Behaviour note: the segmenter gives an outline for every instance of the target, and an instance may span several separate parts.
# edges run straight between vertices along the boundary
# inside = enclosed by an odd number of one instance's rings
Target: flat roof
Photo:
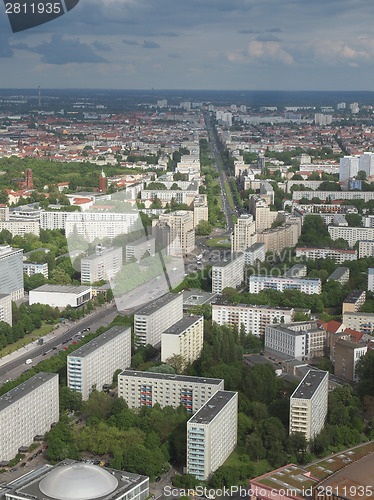
[[[33,390],[39,388],[45,383],[51,380],[56,377],[58,378],[58,374],[52,373],[40,372],[21,384],[14,388],[9,391],[0,397],[0,412],[9,406],[9,405],[18,401]]]
[[[216,293],[202,291],[198,289],[191,289],[182,291],[183,299],[183,306],[197,305],[201,305],[206,303],[210,303],[217,295]]]
[[[122,252],[122,248],[121,247],[117,247],[111,246],[113,247],[103,248],[100,252],[96,253],[96,252],[86,257],[82,257],[82,261],[94,260],[99,258],[103,256],[111,253],[117,251],[118,253],[118,250]]]
[[[224,379],[208,378],[192,376],[181,375],[150,372],[130,370],[127,369],[120,373],[121,376],[129,376],[139,378],[143,378],[158,379],[167,380],[175,382],[196,383],[202,384],[219,385]]]
[[[264,327],[266,328],[273,327],[278,331],[280,331],[289,335],[296,336],[306,335],[306,330],[304,330],[296,331],[286,327],[281,324],[269,324]]]
[[[300,383],[294,392],[291,396],[291,398],[304,399],[311,399],[319,386],[328,373],[327,371],[314,371],[310,370],[305,376]]]
[[[335,344],[335,349],[337,345],[338,346],[341,346],[349,348],[353,350],[359,348],[363,348],[367,347],[367,344],[362,343],[358,342],[353,342],[348,340],[340,339]]]
[[[359,290],[354,290],[353,292],[352,290],[344,300],[343,303],[354,303],[358,301],[362,296],[366,292]]]
[[[183,318],[163,332],[163,334],[166,334],[179,335],[185,331],[188,328],[203,318],[203,316],[184,316]]]
[[[148,237],[144,237],[126,244],[126,247],[130,247],[139,245],[144,243],[148,241],[155,240],[155,238],[154,236],[150,236]]]
[[[237,396],[238,392],[220,390],[215,393],[195,414],[195,415],[188,420],[188,423],[195,424],[207,424],[211,422],[219,413],[233,398]]]
[[[348,271],[349,273],[349,268],[342,266],[334,270],[327,279],[327,280],[331,279],[334,280],[338,278],[340,278]]]
[[[291,277],[293,278],[283,276],[263,275],[251,275],[250,277],[250,281],[253,279],[259,279],[257,278],[264,279],[268,279],[287,280],[292,279],[296,281],[306,281],[317,282],[321,282],[321,278],[301,277]]]
[[[243,256],[243,260],[244,258],[244,253],[234,252],[229,255],[227,260],[218,262],[212,266],[212,269],[219,267],[225,267],[232,263],[234,261],[238,259],[239,257]]]
[[[146,305],[141,308],[136,312],[135,317],[138,316],[145,316],[150,315],[179,297],[180,295],[181,294],[168,293],[158,298],[149,304]]]
[[[109,342],[119,335],[127,331],[131,331],[130,327],[124,326],[114,326],[108,330],[79,348],[72,353],[68,355],[68,358],[85,357],[93,353],[97,349]]]
[[[32,292],[56,293],[73,293],[77,294],[85,292],[91,290],[91,286],[76,285],[61,285],[49,284],[45,284],[31,291]]]
[[[232,307],[249,308],[253,308],[267,310],[291,311],[294,309],[290,307],[276,306],[275,306],[256,304],[257,305],[252,304],[236,303],[229,303],[225,302],[221,299],[218,298],[212,302],[212,306],[223,306]]]
[[[265,246],[265,243],[255,242],[257,243],[253,243],[250,247],[247,248],[245,252],[250,252],[255,251],[264,246]]]

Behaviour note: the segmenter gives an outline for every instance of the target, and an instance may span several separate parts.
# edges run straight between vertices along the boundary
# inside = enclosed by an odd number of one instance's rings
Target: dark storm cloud
[[[143,43],[142,48],[149,49],[153,49],[160,48],[160,45],[158,43],[147,40],[146,39]]]
[[[44,42],[32,49],[30,49],[42,56],[41,61],[50,64],[62,65],[70,63],[93,63],[106,62],[106,60],[94,52],[90,45],[81,42],[77,39],[63,39],[58,35],[53,35],[53,36],[50,42]]]

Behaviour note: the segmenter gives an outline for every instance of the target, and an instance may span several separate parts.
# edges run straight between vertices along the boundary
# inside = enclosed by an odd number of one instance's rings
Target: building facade
[[[145,237],[132,242],[126,245],[126,261],[135,258],[138,262],[143,256],[147,251],[151,256],[155,254],[155,238],[151,236],[152,237]]]
[[[24,294],[23,262],[23,249],[14,249],[7,245],[5,246],[0,246],[0,294],[10,294],[13,301],[23,298]]]
[[[36,274],[41,274],[46,278],[48,279],[48,265],[49,264],[45,263],[23,262],[23,272],[29,276],[32,276]]]
[[[367,228],[365,227],[348,227],[334,226],[330,225],[328,228],[331,238],[334,240],[341,238],[347,241],[350,247],[352,247],[359,241],[374,241],[374,227]]]
[[[8,461],[16,456],[20,447],[29,446],[33,443],[35,435],[43,435],[50,430],[52,424],[59,421],[59,395],[58,374],[46,373],[41,372],[26,381],[0,397],[0,461]]]
[[[263,290],[271,289],[280,291],[291,290],[298,290],[307,294],[321,294],[321,280],[318,278],[309,278],[305,277],[301,278],[293,278],[280,276],[262,275],[252,275],[249,279],[249,293],[258,293]]]
[[[128,370],[124,370],[118,377],[118,396],[124,398],[130,408],[140,408],[144,406],[152,407],[153,405],[158,404],[162,407],[171,406],[175,409],[182,405],[186,408],[187,412],[193,413],[197,411],[218,391],[224,389],[224,379],[218,379],[178,375],[157,373]]]
[[[230,287],[235,288],[242,283],[244,276],[244,254],[235,253],[230,255],[227,261],[212,266],[212,293],[221,293],[224,288]]]
[[[265,261],[266,255],[266,248],[264,243],[257,243],[259,242],[252,244],[249,248],[248,247],[244,253],[245,259],[245,264],[248,265],[253,265],[256,261],[263,262]]]
[[[252,215],[248,214],[249,215],[241,215],[234,226],[234,230],[231,236],[231,252],[243,252],[257,242],[256,226]]]
[[[296,257],[304,257],[311,260],[322,259],[330,259],[334,261],[339,264],[345,261],[350,261],[357,260],[358,256],[357,254],[357,250],[344,249],[322,248],[296,247]]]
[[[365,302],[366,298],[366,291],[355,290],[349,293],[349,294],[344,300],[342,304],[342,312],[343,314],[349,312],[358,312],[361,308]]]
[[[193,212],[185,210],[181,210],[166,214],[161,214],[158,220],[151,222],[157,234],[158,229],[167,226],[167,243],[168,253],[174,255],[181,254],[186,255],[194,251],[195,245],[194,217]]]
[[[11,295],[9,294],[0,294],[0,321],[3,321],[7,323],[11,326],[12,326],[12,304]]]
[[[161,338],[161,361],[166,362],[170,358],[176,355],[182,357],[185,365],[194,361],[199,357],[203,346],[204,322],[203,316],[193,316],[186,316],[163,332]]]
[[[46,284],[29,291],[29,303],[30,305],[38,303],[48,305],[52,307],[65,308],[70,305],[72,307],[78,307],[83,305],[92,299],[92,291],[90,286],[59,285]]]
[[[95,248],[95,254],[82,258],[81,263],[81,283],[86,283],[91,284],[102,280],[109,281],[114,278],[117,273],[122,269],[122,247],[112,247],[106,248],[99,244]]]
[[[332,280],[337,281],[343,285],[349,281],[350,272],[349,268],[341,266],[334,270],[331,274],[327,279],[327,281],[328,281]]]
[[[320,433],[324,426],[327,414],[328,404],[328,372],[314,371],[309,371],[305,376],[291,396],[290,401],[290,434],[297,432],[301,432],[305,437],[308,442],[316,436]]]
[[[161,340],[161,336],[163,332],[183,318],[183,295],[168,293],[138,310],[134,316],[134,328],[136,343],[139,345],[145,345],[150,344],[154,346],[158,344]]]
[[[131,331],[130,327],[116,326],[111,328],[67,356],[67,384],[69,388],[81,393],[83,401],[88,399],[93,387],[100,391],[102,390],[104,385],[113,383],[113,373],[119,369],[123,370],[131,365]]]
[[[238,395],[236,392],[224,391],[217,391],[207,402],[187,423],[187,473],[193,475],[198,479],[203,480],[209,479],[213,473],[222,465],[236,447],[237,440]]]
[[[343,315],[342,323],[348,328],[359,331],[365,333],[371,334],[374,329],[374,313],[356,312],[348,312]]]
[[[352,382],[358,382],[359,378],[356,372],[356,367],[359,360],[366,354],[368,347],[366,344],[357,343],[342,339],[335,342],[334,348],[335,352],[334,373],[336,375]]]

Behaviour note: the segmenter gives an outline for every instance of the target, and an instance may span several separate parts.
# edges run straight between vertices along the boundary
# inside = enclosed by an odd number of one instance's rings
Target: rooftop
[[[50,373],[40,372],[18,386],[12,389],[0,397],[0,412],[6,408],[10,405],[18,401],[33,390],[39,388],[45,383],[51,380],[56,377],[58,380],[58,374]]]
[[[195,424],[209,424],[220,412],[234,397],[237,397],[237,392],[228,391],[224,391],[220,390],[215,393],[195,414],[195,415],[188,420],[188,423]]]
[[[201,304],[210,303],[218,295],[215,293],[206,292],[198,289],[187,289],[182,291],[183,297],[183,302],[184,306],[203,305]]]
[[[136,312],[135,317],[138,316],[147,316],[152,314],[163,307],[175,300],[181,295],[179,294],[168,293],[158,298],[152,302],[146,305],[141,308]]]
[[[341,278],[348,270],[349,273],[349,268],[342,266],[334,270],[327,279],[330,280],[337,280]]]
[[[131,242],[126,245],[126,247],[130,247],[134,246],[141,245],[146,242],[149,241],[155,240],[155,237],[151,236],[147,237],[144,237]]]
[[[196,383],[202,384],[219,385],[223,381],[222,379],[210,378],[199,377],[182,375],[169,374],[152,372],[139,371],[129,370],[125,370],[119,375],[124,376],[129,376],[139,378],[145,378],[156,379],[167,380],[175,382]]]
[[[173,325],[163,332],[163,334],[174,335],[179,335],[194,324],[200,321],[204,317],[202,316],[184,316],[184,317]]]
[[[212,269],[219,267],[225,267],[229,265],[236,260],[241,257],[242,257],[244,261],[244,254],[242,253],[235,252],[230,254],[227,260],[223,261],[217,263],[212,266]]]
[[[131,336],[130,331],[131,331],[130,327],[118,326],[114,326],[94,339],[90,341],[86,344],[80,347],[68,356],[68,358],[80,358],[88,356],[94,352],[97,349],[116,338],[120,334],[127,332],[129,333],[129,337]]]
[[[326,376],[328,377],[328,372],[324,371],[314,371],[310,370],[303,379],[298,386],[294,392],[291,396],[291,398],[298,399],[311,399],[319,386]]]
[[[61,285],[49,284],[45,284],[31,291],[33,292],[56,293],[73,293],[77,294],[86,292],[92,289],[90,286],[86,286],[78,285],[80,286],[70,285]]]
[[[362,298],[363,295],[366,295],[365,291],[355,290],[353,291],[351,291],[348,296],[347,296],[343,302],[346,303],[355,303]]]

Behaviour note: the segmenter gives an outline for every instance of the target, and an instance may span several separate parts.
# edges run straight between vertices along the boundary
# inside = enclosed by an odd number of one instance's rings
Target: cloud
[[[359,45],[362,45],[358,48],[352,47],[342,40],[335,40],[326,39],[314,41],[313,46],[315,56],[320,60],[321,59],[336,63],[340,60],[346,61],[347,60],[356,60],[352,62],[357,62],[358,59],[369,60],[374,54],[374,40],[362,40]]]
[[[9,44],[9,40],[7,36],[3,35],[0,35],[0,58],[10,58],[13,56],[13,52],[12,48]]]
[[[127,45],[138,45],[140,44],[136,41],[124,39],[123,41],[122,39],[122,43],[126,44]]]
[[[34,48],[30,48],[30,50],[34,51],[42,56],[41,61],[49,64],[62,65],[72,63],[95,63],[106,62],[106,60],[94,52],[90,45],[80,42],[79,39],[64,39],[58,35],[53,35],[50,42],[44,42]]]
[[[160,45],[158,43],[147,40],[146,39],[143,43],[142,48],[151,49],[160,48]]]
[[[161,36],[170,37],[179,37],[179,34],[175,32],[168,31],[168,32],[161,33]]]
[[[110,51],[111,49],[109,45],[99,41],[94,41],[92,44],[92,45],[96,50],[103,51]]]
[[[271,41],[264,42],[256,40],[251,40],[248,45],[248,55],[250,59],[255,60],[260,60],[264,62],[279,63],[285,64],[289,65],[294,63],[294,60],[291,54],[290,54],[281,48],[279,43]]]

